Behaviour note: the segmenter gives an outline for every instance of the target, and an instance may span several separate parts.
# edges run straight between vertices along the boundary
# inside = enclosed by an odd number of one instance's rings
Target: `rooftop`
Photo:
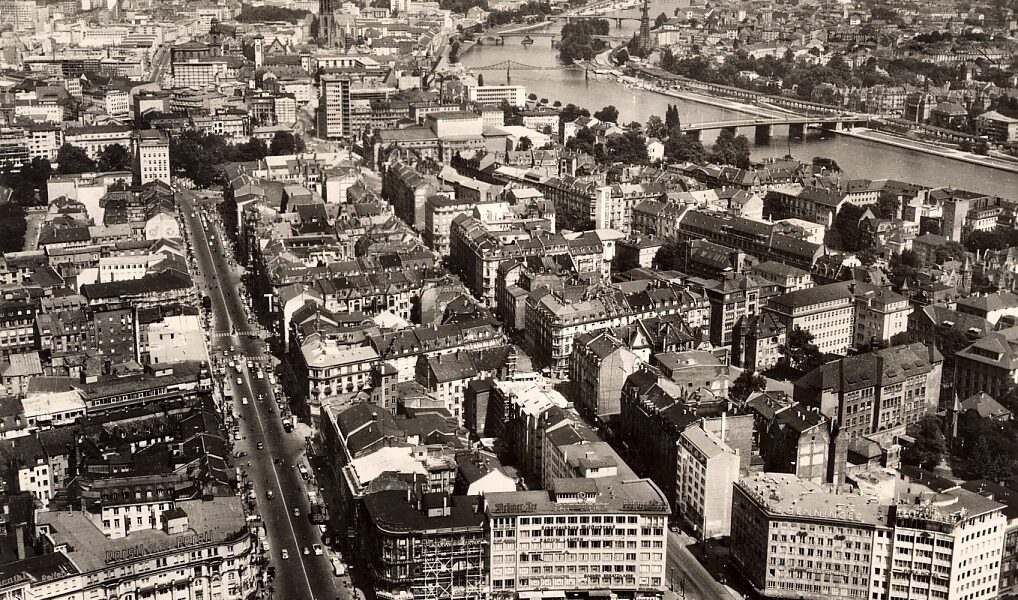
[[[748,475],[737,482],[736,487],[753,499],[770,518],[795,521],[820,521],[853,524],[860,526],[887,526],[889,506],[870,501],[869,497],[856,493],[838,493],[825,486],[801,479],[792,474],[759,472]]]
[[[170,535],[160,530],[145,530],[135,531],[122,538],[108,539],[89,519],[84,513],[71,511],[52,511],[37,514],[38,525],[47,527],[50,532],[48,536],[56,547],[65,546],[68,560],[81,572],[92,572],[101,570],[116,562],[131,562],[141,557],[131,551],[142,545],[147,549],[146,556],[179,550],[182,540],[189,539],[178,535]],[[240,538],[246,527],[244,511],[239,499],[235,497],[217,497],[211,500],[196,500],[178,501],[175,505],[187,514],[189,531],[200,539],[206,534],[211,541],[207,545]]]
[[[594,512],[610,512],[663,515],[669,512],[666,498],[655,484],[648,479],[633,479],[614,476],[583,480],[583,485],[591,488],[594,494],[584,491],[585,497],[577,497],[570,479],[555,479],[551,490],[504,492],[491,492],[486,495],[486,511],[490,517],[517,515],[531,515]]]

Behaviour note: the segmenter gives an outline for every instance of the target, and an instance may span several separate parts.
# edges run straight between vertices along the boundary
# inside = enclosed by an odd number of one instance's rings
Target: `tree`
[[[195,185],[202,188],[210,186],[219,180],[220,173],[217,167],[224,162],[226,147],[225,141],[219,136],[210,135],[197,131],[185,131],[170,138],[170,153],[171,171],[174,175],[184,177],[193,181]]]
[[[988,142],[982,138],[978,138],[974,143],[972,147],[972,151],[976,154],[983,155],[987,155],[989,149]]]
[[[639,131],[628,131],[623,134],[608,136],[605,145],[606,158],[612,162],[620,162],[628,164],[646,164],[649,160],[645,137]]]
[[[594,113],[593,117],[602,122],[613,123],[617,123],[619,115],[618,109],[613,105],[609,105],[604,107],[600,110]]]
[[[833,225],[828,231],[829,236],[825,238],[825,244],[837,249],[853,252],[859,250],[861,246],[861,235],[859,221],[865,212],[865,208],[851,204],[844,204],[841,209],[835,217]]]
[[[882,194],[878,199],[878,201],[871,209],[876,217],[882,219],[898,218],[901,205],[900,199],[896,196],[892,194]]]
[[[24,249],[24,240],[27,229],[26,211],[23,207],[13,202],[8,202],[0,205],[0,252],[18,252]]]
[[[477,77],[477,82],[478,86],[484,86],[484,82],[483,73],[479,73]]]
[[[65,174],[75,174],[87,172],[91,172],[96,170],[96,163],[88,155],[85,150],[77,146],[68,143],[64,143],[57,152],[58,173]]]
[[[525,151],[529,150],[533,148],[533,143],[531,139],[527,136],[522,136],[518,141],[516,147],[516,151]]]
[[[97,164],[97,170],[103,172],[132,170],[133,161],[129,150],[122,145],[116,143],[105,146],[101,152]]]
[[[297,139],[291,132],[285,131],[280,131],[275,133],[270,143],[268,151],[269,155],[277,156],[280,155],[288,155],[297,153]]]
[[[450,45],[449,50],[448,59],[450,63],[459,63],[459,58],[458,54],[460,49],[461,44],[458,40],[454,40]]]
[[[935,416],[927,416],[908,426],[906,430],[909,435],[914,438],[915,442],[904,449],[902,453],[902,462],[931,470],[939,464],[947,450],[947,444],[941,428],[940,422]]]
[[[959,149],[964,152],[972,152],[972,142],[968,139],[962,139],[959,143]]]
[[[812,165],[827,170],[834,172],[841,172],[841,168],[835,160],[826,157],[816,156],[812,160]]]
[[[256,23],[285,21],[290,23],[295,24],[309,14],[309,11],[301,9],[292,9],[275,6],[254,6],[246,4],[242,4],[241,12],[237,17],[237,22],[248,23]]]
[[[729,399],[734,402],[740,404],[746,401],[751,394],[758,391],[764,391],[767,385],[767,381],[765,377],[757,374],[750,369],[745,369],[732,383],[729,392]]]
[[[567,141],[565,149],[576,152],[582,152],[598,158],[603,152],[597,142],[596,134],[588,127],[583,127],[576,132],[574,136]]]
[[[529,94],[528,95],[528,100],[531,101],[537,101],[538,99],[538,95],[537,97],[536,93],[531,93]]]
[[[721,131],[713,147],[709,160],[721,164],[731,165],[744,169],[749,168],[750,164],[750,145],[748,140],[744,135],[737,136],[730,130],[725,129]]]
[[[563,106],[562,105],[561,101],[557,100],[555,100],[552,104],[553,108],[560,108]]]
[[[268,147],[263,140],[256,138],[252,138],[248,142],[233,146],[227,146],[224,153],[224,162],[248,162],[261,160],[268,155]]]
[[[787,365],[803,373],[808,373],[823,364],[823,356],[819,349],[814,342],[814,336],[808,331],[797,326],[787,335],[786,343],[779,346],[779,351]]]
[[[684,266],[683,262],[682,249],[679,243],[673,240],[665,240],[656,253],[652,261],[652,265],[655,269],[662,270],[681,270]]]
[[[53,171],[48,159],[36,157],[29,162],[23,165],[19,171],[7,170],[0,177],[0,183],[12,189],[11,202],[21,206],[30,206],[38,204],[47,205],[47,183]]]
[[[645,131],[648,137],[660,139],[664,139],[667,135],[668,131],[663,120],[659,116],[653,115],[649,117],[645,127]]]
[[[942,246],[936,248],[934,256],[934,261],[938,264],[942,264],[947,261],[952,260],[962,260],[965,256],[967,252],[966,248],[958,242],[950,240]]]
[[[589,111],[585,108],[581,108],[572,103],[568,103],[560,112],[560,120],[563,122],[570,122],[574,121],[581,116],[589,117],[590,115]]]
[[[680,117],[677,106],[669,104],[666,109],[665,120],[665,125],[669,133],[670,133],[680,128],[681,124]]]
[[[625,65],[629,61],[630,57],[629,53],[627,49],[621,49],[616,56],[616,64]]]
[[[664,11],[655,18],[654,25],[655,28],[659,28],[670,19]]]
[[[700,140],[693,136],[686,134],[676,134],[673,132],[668,138],[664,146],[664,152],[666,160],[670,162],[689,162],[699,164],[706,162],[707,152]]]

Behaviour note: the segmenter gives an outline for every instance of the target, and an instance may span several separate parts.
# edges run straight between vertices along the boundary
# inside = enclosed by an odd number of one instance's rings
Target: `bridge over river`
[[[835,116],[801,116],[791,115],[787,117],[773,118],[753,118],[684,124],[680,125],[680,130],[684,133],[699,138],[703,131],[716,130],[728,130],[734,133],[740,128],[754,128],[756,143],[764,143],[770,139],[774,126],[787,126],[789,137],[793,139],[803,139],[806,129],[810,127],[817,127],[831,131],[838,131],[859,126],[866,126],[868,121],[867,117],[853,114]]]

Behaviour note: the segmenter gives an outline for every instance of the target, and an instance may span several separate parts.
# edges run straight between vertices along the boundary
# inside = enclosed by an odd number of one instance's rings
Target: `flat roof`
[[[798,521],[806,520],[835,522],[865,526],[888,526],[888,506],[870,501],[869,497],[856,493],[837,493],[822,485],[801,479],[793,474],[759,472],[741,478],[736,485],[772,518],[781,520]]]
[[[188,533],[171,535],[159,530],[150,529],[131,532],[124,538],[108,539],[82,511],[56,511],[42,512],[37,515],[38,524],[48,527],[54,546],[67,546],[66,556],[80,572],[87,573],[105,569],[111,564],[140,561],[149,555],[178,551],[183,546],[206,546],[240,538],[246,534],[245,513],[238,497],[215,497],[210,500],[188,500],[176,502],[176,507],[182,509],[188,517]]]

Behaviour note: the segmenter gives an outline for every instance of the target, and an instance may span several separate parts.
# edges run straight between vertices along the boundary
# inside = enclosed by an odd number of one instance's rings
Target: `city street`
[[[714,579],[704,566],[697,560],[687,548],[687,544],[691,544],[694,540],[687,535],[669,531],[667,562],[668,578],[677,597],[689,600],[732,600],[736,597],[730,593],[727,588]]]
[[[308,494],[297,467],[305,447],[305,440],[298,433],[285,433],[268,374],[259,379],[256,374],[260,364],[271,370],[270,358],[266,353],[264,340],[255,336],[244,307],[239,272],[225,255],[220,233],[209,224],[208,231],[202,226],[201,213],[191,192],[182,192],[177,194],[193,246],[198,267],[207,285],[201,291],[210,297],[213,316],[210,353],[225,363],[238,353],[242,362],[240,373],[228,367],[226,387],[231,388],[242,440],[235,442],[235,452],[246,452],[247,456],[235,460],[238,467],[246,471],[257,497],[257,511],[262,518],[267,533],[271,563],[275,568],[274,597],[283,600],[330,600],[334,598],[349,599],[349,593],[338,586],[327,554],[316,556],[313,551],[313,544],[321,544],[320,532],[310,519]],[[255,368],[248,368],[248,361],[253,361]],[[284,549],[288,552],[288,558],[281,557]],[[222,354],[231,349],[229,359]]]

